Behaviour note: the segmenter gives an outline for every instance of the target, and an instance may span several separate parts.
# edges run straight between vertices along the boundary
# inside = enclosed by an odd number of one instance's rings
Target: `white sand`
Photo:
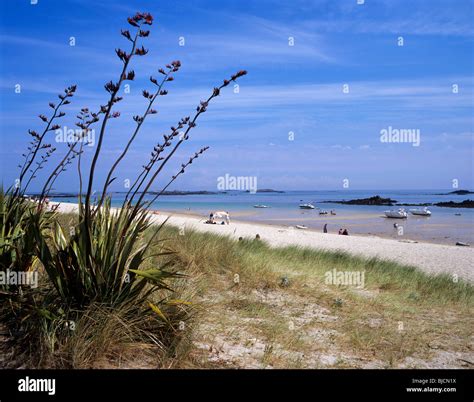
[[[474,248],[466,247],[425,243],[412,243],[401,240],[386,239],[377,237],[345,236],[334,234],[327,234],[281,226],[239,222],[234,221],[229,225],[217,225],[204,224],[205,218],[183,215],[173,215],[163,212],[157,215],[152,215],[155,222],[160,223],[169,217],[168,224],[187,230],[195,230],[201,232],[209,232],[229,236],[236,239],[240,237],[247,238],[254,238],[257,234],[271,246],[281,246],[294,245],[319,249],[344,251],[354,255],[360,255],[366,257],[375,257],[417,267],[430,274],[447,273],[474,282]],[[60,203],[59,212],[72,212],[77,211],[77,204]]]

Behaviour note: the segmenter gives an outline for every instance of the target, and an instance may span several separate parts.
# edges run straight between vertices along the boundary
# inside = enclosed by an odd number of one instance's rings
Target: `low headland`
[[[467,199],[460,202],[450,201],[445,202],[427,203],[399,203],[395,200],[390,198],[384,198],[377,195],[372,197],[367,198],[347,200],[325,201],[322,203],[331,203],[351,205],[359,205],[400,206],[436,206],[440,207],[461,208],[474,208],[474,200]],[[454,194],[463,195],[471,192],[454,192],[449,194]]]
[[[332,203],[352,205],[385,205],[390,206],[394,205],[397,201],[389,198],[385,198],[381,197],[378,195],[372,197],[359,199],[345,200],[329,201],[325,201],[325,203]]]

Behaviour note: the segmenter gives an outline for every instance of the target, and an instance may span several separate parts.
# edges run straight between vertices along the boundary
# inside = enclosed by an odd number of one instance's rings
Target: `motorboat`
[[[315,209],[315,206],[310,203],[303,203],[305,204],[301,204],[300,203],[299,208],[304,209]]]
[[[387,218],[394,218],[403,219],[408,217],[408,215],[406,211],[402,208],[401,208],[397,210],[395,210],[385,211],[384,213]]]
[[[258,205],[255,205],[252,207],[257,208],[269,208],[268,206],[260,204],[256,204]]]
[[[414,209],[410,209],[410,213],[414,215],[423,216],[431,216],[431,211],[429,211],[427,207],[423,207],[425,208]]]
[[[307,229],[308,227],[304,225],[296,225],[295,227],[298,229]]]

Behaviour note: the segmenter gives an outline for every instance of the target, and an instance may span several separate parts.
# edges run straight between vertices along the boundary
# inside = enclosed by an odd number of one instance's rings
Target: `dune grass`
[[[341,252],[329,252],[295,247],[273,248],[259,240],[236,241],[229,238],[207,233],[187,232],[180,235],[177,229],[166,227],[164,232],[175,253],[173,263],[178,267],[189,267],[200,276],[194,282],[201,308],[197,325],[202,327],[194,339],[203,352],[195,365],[207,367],[267,367],[401,367],[461,364],[451,361],[445,363],[438,361],[437,352],[444,351],[454,360],[456,353],[469,353],[474,295],[473,284],[444,275],[431,276],[418,269],[387,261],[357,257]],[[325,284],[325,273],[333,269],[340,271],[365,271],[365,286],[361,289],[348,286]],[[257,341],[257,347],[246,348],[246,344]],[[212,351],[222,345],[222,351]]]
[[[246,239],[238,242],[224,236],[206,233],[189,232],[180,236],[177,230],[169,226],[165,228],[164,235],[172,239],[173,249],[177,252],[175,263],[199,265],[202,271],[210,274],[237,273],[243,278],[242,282],[247,286],[256,287],[264,285],[274,287],[282,275],[289,275],[300,287],[307,280],[324,281],[325,272],[334,268],[338,270],[365,271],[366,288],[383,290],[385,295],[401,301],[410,300],[417,305],[424,304],[430,305],[435,304],[444,305],[448,303],[455,305],[468,305],[473,303],[473,285],[461,279],[455,280],[448,274],[432,276],[414,267],[400,265],[394,262],[374,258],[368,259],[343,252],[326,251],[292,246],[280,248],[272,248],[263,241]]]

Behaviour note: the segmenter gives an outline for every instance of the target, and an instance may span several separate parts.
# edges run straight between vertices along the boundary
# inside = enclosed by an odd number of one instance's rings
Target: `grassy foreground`
[[[272,248],[258,240],[235,241],[215,235],[190,232],[180,236],[176,230],[168,228],[169,236],[176,252],[175,265],[185,267],[191,278],[190,287],[194,290],[200,313],[195,321],[193,338],[195,347],[186,363],[199,367],[292,368],[356,367],[373,368],[414,367],[464,367],[473,365],[472,345],[473,309],[473,285],[461,281],[455,282],[449,275],[432,277],[414,268],[401,266],[396,263],[350,256],[344,253],[326,252],[294,247]],[[361,290],[351,286],[325,284],[325,273],[334,269],[341,271],[365,271],[365,285]]]
[[[396,263],[355,257],[343,253],[325,252],[294,247],[272,248],[260,240],[235,241],[218,235],[182,231],[166,225],[159,234],[165,240],[152,254],[170,250],[174,253],[149,258],[149,267],[163,264],[186,275],[169,282],[174,294],[156,294],[157,302],[162,296],[178,302],[168,310],[158,312],[163,324],[155,339],[144,335],[147,324],[138,316],[131,320],[127,311],[105,309],[95,304],[61,339],[53,354],[41,359],[43,366],[81,368],[89,367],[184,368],[321,368],[472,367],[473,288],[471,284],[461,281],[454,282],[449,275],[432,277],[414,268],[401,266]],[[334,269],[341,271],[365,271],[365,287],[326,284],[325,274]],[[43,327],[41,337],[43,345],[58,336],[57,329]],[[76,216],[60,215],[61,226],[67,227]],[[32,365],[25,360],[24,366]]]

